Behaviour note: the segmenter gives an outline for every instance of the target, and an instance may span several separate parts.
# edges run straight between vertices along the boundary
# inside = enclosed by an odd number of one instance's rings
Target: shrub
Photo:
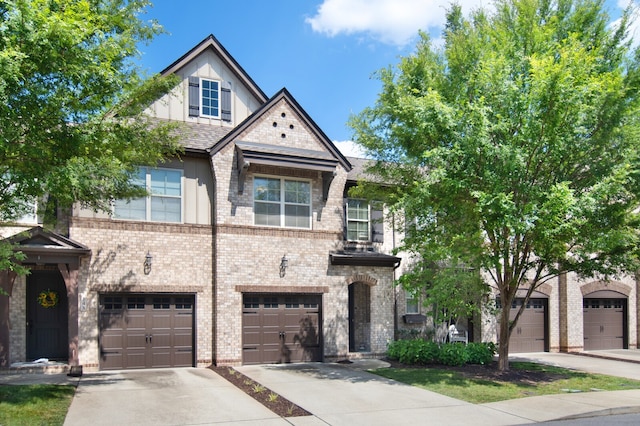
[[[445,365],[456,366],[460,366],[466,363],[465,349],[465,345],[458,343],[444,343],[440,348],[437,359],[438,362]]]
[[[496,352],[495,344],[491,342],[487,343],[479,343],[469,342],[465,347],[465,358],[467,363],[472,364],[478,364],[483,365],[487,364],[491,362]]]
[[[429,364],[434,363],[437,359],[437,355],[439,351],[438,345],[431,341],[427,341],[420,339],[414,339],[412,340],[398,340],[390,343],[387,352],[387,356],[391,359],[396,360],[405,364]]]
[[[411,339],[409,340],[399,340],[389,343],[387,353],[388,358],[399,361],[404,364],[417,364],[421,365],[434,364],[440,364],[454,366],[460,366],[466,363],[483,365],[491,362],[496,352],[496,347],[494,343],[477,343],[471,342],[466,345],[459,343],[447,343],[440,345],[434,342],[421,339]]]

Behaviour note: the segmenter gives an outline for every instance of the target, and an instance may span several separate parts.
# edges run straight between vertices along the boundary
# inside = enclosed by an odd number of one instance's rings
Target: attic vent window
[[[290,127],[289,128],[292,130],[294,129],[294,125],[292,124],[288,126]]]
[[[278,123],[277,125],[277,122],[273,122],[273,127],[277,127]]]
[[[286,113],[282,112],[281,115],[282,118],[285,118],[286,117]]]
[[[284,138],[282,139],[286,138],[286,134],[284,133],[282,133],[281,136],[281,138]]]

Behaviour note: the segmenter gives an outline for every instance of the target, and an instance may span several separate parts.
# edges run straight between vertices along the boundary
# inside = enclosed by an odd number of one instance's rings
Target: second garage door
[[[625,323],[626,299],[619,298],[615,299],[584,298],[583,303],[584,341],[584,350],[625,349]]]
[[[321,295],[282,295],[260,294],[244,294],[243,299],[243,364],[282,363],[322,360],[321,317],[322,299]]]
[[[194,352],[193,325],[194,295],[174,295],[158,294],[156,295],[102,295],[100,299],[100,369],[125,369],[171,367],[190,367],[194,365],[193,356]]]

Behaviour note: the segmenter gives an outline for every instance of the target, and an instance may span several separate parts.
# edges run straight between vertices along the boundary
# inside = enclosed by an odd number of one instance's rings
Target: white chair
[[[435,328],[435,339],[438,344],[442,344],[445,343],[448,335],[446,323],[443,322]]]
[[[452,323],[449,327],[449,342],[453,343],[456,342],[461,342],[465,344],[469,343],[468,342],[468,335],[467,330],[460,330],[453,324]]]

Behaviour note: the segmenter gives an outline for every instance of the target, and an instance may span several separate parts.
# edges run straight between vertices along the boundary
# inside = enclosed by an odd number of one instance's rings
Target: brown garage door
[[[625,348],[625,325],[626,299],[598,299],[584,298],[583,303],[584,341],[584,350],[622,349]]]
[[[546,338],[547,334],[546,330],[547,312],[547,299],[541,298],[530,299],[518,321],[516,327],[512,332],[509,343],[509,353],[543,352],[548,349]],[[509,315],[511,319],[515,318],[518,311],[523,304],[524,299],[515,299],[511,307]]]
[[[175,367],[193,367],[193,323],[194,297],[190,295],[160,295],[101,295],[100,300],[100,369],[121,369]]]
[[[322,354],[320,326],[321,322],[321,295],[294,295],[244,294],[243,299],[243,364],[280,363],[311,361],[322,361]]]

